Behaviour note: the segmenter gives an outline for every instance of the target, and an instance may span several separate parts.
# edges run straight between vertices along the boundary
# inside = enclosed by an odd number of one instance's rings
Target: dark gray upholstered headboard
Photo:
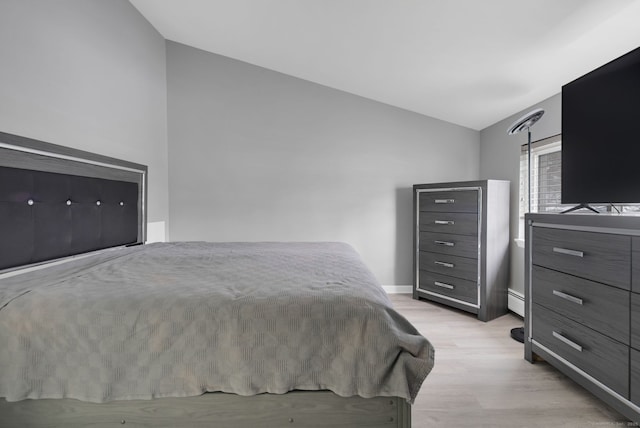
[[[0,132],[0,270],[18,267],[111,247],[144,243],[146,230],[146,166]]]

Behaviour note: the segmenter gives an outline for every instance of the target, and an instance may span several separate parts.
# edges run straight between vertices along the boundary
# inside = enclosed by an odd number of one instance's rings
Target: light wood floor
[[[433,345],[436,351],[435,367],[423,384],[413,408],[413,428],[462,427],[512,428],[519,427],[555,428],[560,427],[621,427],[636,426],[546,363],[542,362],[531,364],[524,359],[523,345],[510,338],[510,328],[522,326],[522,319],[516,315],[509,314],[487,323],[480,322],[473,315],[430,302],[413,300],[408,294],[390,295],[396,309],[406,317]]]

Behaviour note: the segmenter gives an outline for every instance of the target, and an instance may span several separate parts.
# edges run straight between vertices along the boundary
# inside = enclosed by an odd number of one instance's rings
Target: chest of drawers
[[[480,320],[487,321],[507,312],[507,286],[509,231],[509,182],[498,180],[476,181],[414,185],[414,275],[413,298],[432,300],[476,314]]]
[[[626,416],[635,421],[640,419],[640,217],[580,214],[570,215],[548,214],[526,214],[525,263],[525,359],[534,362],[534,354],[541,357]]]

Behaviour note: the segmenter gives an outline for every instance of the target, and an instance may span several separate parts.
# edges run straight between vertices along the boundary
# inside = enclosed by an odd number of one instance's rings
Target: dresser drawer
[[[640,350],[640,295],[631,292],[631,335],[630,339],[632,347]]]
[[[477,214],[469,213],[448,213],[421,212],[419,220],[419,232],[427,231],[429,232],[446,233],[468,235],[478,235],[478,219]]]
[[[640,237],[632,237],[632,291],[640,294]]]
[[[448,254],[477,259],[479,250],[478,245],[478,238],[477,234],[471,235],[461,235],[444,233],[428,232],[419,232],[419,250],[443,254]]]
[[[543,307],[534,303],[532,325],[532,338],[602,383],[628,399],[629,383],[629,347]]]
[[[617,288],[537,266],[532,267],[533,282],[532,293],[534,302],[553,310],[612,338],[629,345],[629,325],[630,319],[629,302],[630,292]]]
[[[630,400],[635,404],[640,406],[640,351],[631,348],[630,355]]]
[[[478,264],[477,259],[472,259],[456,256],[421,251],[419,257],[419,269],[454,277],[471,281],[477,282],[478,278]]]
[[[478,213],[478,192],[474,190],[461,190],[459,191],[428,191],[419,193],[419,211],[444,212],[455,212]]]
[[[478,287],[476,282],[470,281],[426,271],[420,271],[419,289],[429,291],[444,296],[474,304],[478,304]]]
[[[540,227],[534,227],[532,241],[532,264],[546,267],[592,280],[605,283],[629,290],[631,282],[631,238],[628,236]]]

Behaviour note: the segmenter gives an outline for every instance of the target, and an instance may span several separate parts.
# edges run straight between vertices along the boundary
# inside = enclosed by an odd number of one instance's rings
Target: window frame
[[[538,213],[539,189],[539,156],[556,152],[562,152],[562,134],[557,134],[549,137],[531,142],[531,177],[527,177],[528,149],[528,143],[521,145],[521,149],[519,163],[520,167],[519,180],[519,202],[518,206],[519,214],[519,240],[524,240],[524,216],[527,211],[527,199],[528,197],[527,180],[531,178],[533,185],[531,192],[532,197],[531,212]],[[608,212],[627,213],[640,213],[640,204],[612,205],[600,204],[592,206],[602,213]],[[558,204],[558,213],[571,208],[576,204]]]
[[[557,134],[549,137],[531,142],[531,177],[528,176],[528,143],[521,145],[519,161],[519,201],[518,205],[519,215],[519,231],[518,235],[520,239],[524,239],[524,217],[528,210],[528,206],[527,202],[528,196],[528,180],[532,179],[531,198],[532,196],[531,212],[538,212],[538,194],[539,190],[538,186],[539,178],[539,156],[542,155],[557,152],[561,152],[562,144],[562,134]],[[561,208],[566,205],[560,205]]]
[[[531,212],[537,212],[537,204],[538,198],[537,193],[539,190],[538,186],[539,172],[539,156],[556,152],[561,152],[561,133],[553,136],[536,141],[531,143],[531,150],[532,154],[531,159],[531,175],[533,186],[531,190],[532,200],[532,207]],[[527,182],[529,178],[527,174],[528,170],[528,158],[527,154],[528,150],[528,144],[523,144],[521,148],[519,164],[520,165],[519,182],[519,217],[524,220],[524,215],[527,211],[527,203],[528,195]]]

